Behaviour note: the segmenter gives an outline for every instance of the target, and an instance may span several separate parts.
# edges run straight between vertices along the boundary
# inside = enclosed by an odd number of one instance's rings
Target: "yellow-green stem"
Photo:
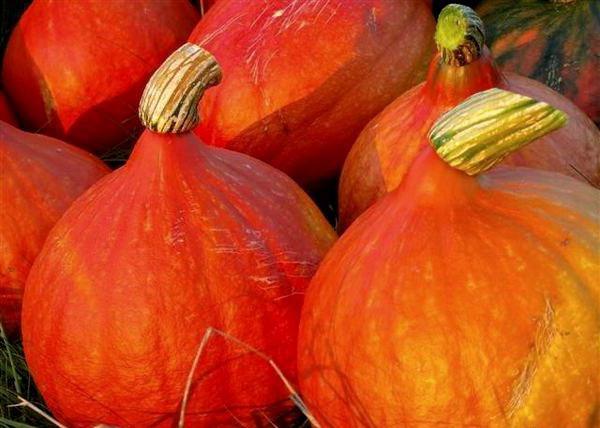
[[[495,88],[473,95],[461,104],[440,117],[433,126],[429,134],[430,141],[436,153],[450,165],[471,175],[478,174],[491,168],[511,153],[562,126],[567,122],[567,114],[550,105],[525,96],[500,89]]]
[[[457,4],[450,4],[443,8],[439,15],[435,35],[435,40],[443,61],[447,64],[459,67],[470,63],[479,58],[484,47],[485,41],[485,34],[484,25],[480,17],[470,8],[466,6]]]

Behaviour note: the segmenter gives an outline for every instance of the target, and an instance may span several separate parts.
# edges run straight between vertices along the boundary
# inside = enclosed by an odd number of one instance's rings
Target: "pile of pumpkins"
[[[34,0],[12,33],[3,59],[0,115],[0,321],[9,338],[22,341],[29,369],[53,417],[67,427],[286,426],[296,404],[315,427],[410,427],[439,425],[586,427],[600,423],[600,132],[592,120],[599,120],[598,8],[584,0],[487,0],[481,9],[484,20],[468,6],[448,4],[435,20],[428,0],[216,0],[202,18],[188,0],[160,0],[64,2]],[[306,192],[339,175],[337,234]],[[537,78],[565,53],[557,88],[511,72],[515,66]],[[112,172],[97,156],[134,144],[127,162]],[[561,18],[544,34],[542,19],[526,21],[536,7]],[[486,45],[486,36],[497,42],[500,64]],[[496,32],[488,36],[484,21]]]

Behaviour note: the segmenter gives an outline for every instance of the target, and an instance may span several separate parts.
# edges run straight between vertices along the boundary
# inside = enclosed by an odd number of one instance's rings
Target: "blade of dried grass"
[[[259,410],[259,412],[267,421],[272,427],[277,428],[279,427],[269,418],[267,414],[266,414],[261,410]]]
[[[290,399],[302,412],[311,424],[316,428],[320,428],[319,424],[304,403],[297,392],[274,361],[269,356],[248,344],[229,334],[213,327],[208,327],[205,332],[199,345],[190,370],[186,383],[181,402],[180,419],[179,417],[178,428],[184,428],[185,424],[185,413],[188,402],[194,375],[203,352],[212,336],[216,334],[244,349],[256,355],[265,361],[272,367],[287,389],[290,393]]]
[[[55,419],[35,405],[22,397],[19,396],[19,403],[7,406],[7,407],[11,408],[20,407],[26,407],[30,409],[41,416],[45,419],[53,424],[59,428],[68,428],[64,425],[63,425]]]

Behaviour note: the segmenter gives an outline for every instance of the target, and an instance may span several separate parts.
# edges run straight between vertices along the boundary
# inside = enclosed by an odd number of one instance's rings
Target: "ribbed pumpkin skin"
[[[146,131],[138,142],[129,162],[79,199],[53,230],[28,280],[23,313],[24,346],[29,367],[40,390],[53,413],[70,427],[86,427],[101,423],[123,427],[170,426],[176,423],[185,383],[198,346],[208,326],[220,329],[270,355],[292,381],[296,376],[296,348],[297,330],[304,289],[336,235],[315,206],[292,180],[262,162],[234,152],[202,145],[192,133],[163,137]],[[243,421],[266,420],[258,408],[275,420],[278,412],[290,407],[287,390],[269,365],[254,354],[215,337],[208,344],[198,365],[186,418],[186,426],[235,426],[234,416]]]
[[[219,0],[190,35],[190,41],[199,44],[215,55],[223,70],[223,81],[219,86],[208,91],[201,103],[202,124],[195,131],[209,144],[242,152],[263,160],[284,171],[302,184],[311,184],[338,172],[351,145],[364,125],[397,96],[422,79],[432,47],[434,23],[430,5],[421,0],[408,0],[401,2],[393,0],[277,0],[266,2],[239,0]]]
[[[17,121],[10,107],[6,98],[2,92],[0,92],[0,120],[16,126],[17,125]]]
[[[6,332],[11,336],[19,330],[22,292],[30,267],[40,251],[48,233],[52,227],[74,200],[90,186],[110,171],[100,160],[79,149],[52,138],[24,132],[6,123],[0,121],[0,299],[0,320]]]
[[[96,152],[103,152],[135,135],[141,127],[137,118],[137,106],[143,89],[150,75],[173,50],[183,43],[197,21],[199,15],[187,0],[127,0],[49,1],[35,0],[24,14],[11,36],[3,63],[2,79],[7,92],[25,126]]]
[[[561,3],[548,0],[488,0],[483,2],[479,9],[486,26],[486,32],[490,41],[490,46],[498,62],[503,69],[536,79],[563,94],[570,99],[600,126],[600,83],[597,76],[600,69],[600,5],[597,1],[579,0]]]
[[[299,381],[306,404],[324,427],[416,427],[440,425],[505,427],[528,426],[586,427],[598,424],[600,327],[599,309],[600,289],[599,192],[590,186],[558,174],[524,168],[499,169],[474,179],[445,165],[430,149],[422,154],[400,187],[363,214],[331,249],[309,287],[302,315],[299,340]]]
[[[564,97],[536,81],[511,73],[501,74],[495,66],[487,48],[481,58],[464,67],[454,67],[441,63],[438,54],[432,60],[426,82],[415,87],[398,98],[369,123],[361,133],[346,159],[340,180],[339,195],[340,219],[342,228],[348,227],[357,217],[382,196],[399,186],[417,155],[428,145],[427,134],[435,120],[443,113],[454,107],[474,93],[494,87],[502,88],[547,102],[566,112],[569,116],[569,122],[565,127],[536,141],[505,159],[502,164],[528,167],[559,172],[581,180],[588,180],[596,185],[600,184],[600,132],[585,114]]]

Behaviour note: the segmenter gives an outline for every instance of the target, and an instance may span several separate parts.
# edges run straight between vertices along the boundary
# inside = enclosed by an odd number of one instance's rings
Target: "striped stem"
[[[155,72],[144,89],[139,108],[139,116],[142,123],[149,130],[160,133],[181,133],[191,131],[199,122],[198,103],[206,89],[219,83],[222,76],[221,69],[215,58],[207,51],[192,43],[186,43],[169,56]]]
[[[494,88],[474,95],[439,118],[430,131],[429,138],[436,153],[450,165],[471,175],[478,174],[491,168],[511,153],[541,137],[565,125],[568,119],[565,113],[548,104],[525,96],[500,89]]]

